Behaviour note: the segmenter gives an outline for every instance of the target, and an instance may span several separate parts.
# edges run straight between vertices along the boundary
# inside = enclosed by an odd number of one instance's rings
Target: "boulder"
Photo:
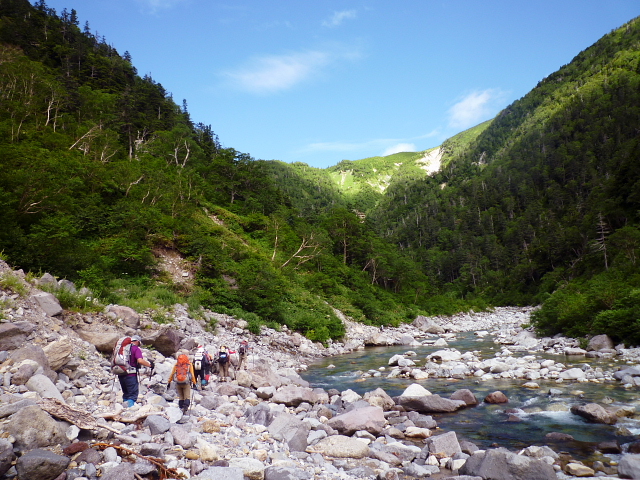
[[[111,305],[107,307],[107,314],[111,314],[117,319],[121,320],[127,327],[135,329],[139,328],[140,322],[140,316],[136,311],[129,307],[117,305]]]
[[[397,404],[408,410],[413,410],[422,413],[446,413],[453,412],[459,409],[467,406],[466,402],[462,400],[452,400],[440,397],[439,395],[428,395],[420,397],[403,396],[398,397]]]
[[[364,458],[368,456],[370,449],[364,442],[355,438],[341,435],[333,435],[321,440],[313,446],[306,449],[307,453],[319,453],[325,456],[340,458]]]
[[[477,399],[473,393],[468,389],[461,389],[454,392],[450,397],[451,400],[460,400],[464,401],[468,405],[476,405],[479,403]]]
[[[621,457],[618,464],[618,474],[623,478],[629,478],[633,479],[640,478],[640,455],[636,454],[629,454]]]
[[[0,351],[13,350],[20,348],[26,340],[28,335],[35,329],[35,326],[29,322],[21,321],[22,322],[6,323],[0,324]]]
[[[13,451],[13,446],[10,442],[5,439],[0,439],[0,477],[2,476],[11,468],[12,464],[16,457]]]
[[[70,458],[62,455],[58,455],[50,451],[41,449],[36,449],[21,456],[16,463],[16,469],[20,479],[39,480],[54,480],[66,469],[70,462]]]
[[[284,404],[288,406],[297,406],[304,402],[312,404],[317,402],[318,398],[313,389],[295,386],[291,385],[287,385],[279,388],[275,393],[271,399],[272,402]]]
[[[503,448],[489,450],[476,452],[468,458],[464,465],[459,470],[459,474],[464,475],[477,476],[485,479],[500,480],[557,480],[557,477],[552,466],[541,460],[513,453]]]
[[[582,417],[594,423],[612,425],[616,423],[618,418],[615,414],[610,412],[599,404],[593,403],[582,405],[573,405],[569,411],[574,414]]]
[[[282,385],[282,381],[278,375],[272,370],[268,361],[261,360],[255,362],[251,369],[252,379],[252,386],[257,389],[263,387],[273,387],[277,388]]]
[[[485,403],[494,404],[506,403],[509,401],[507,397],[502,392],[498,391],[489,394],[485,397],[484,401]]]
[[[172,327],[167,327],[162,329],[152,343],[153,347],[163,355],[167,357],[173,356],[179,349],[181,343],[184,338],[184,334],[177,329]]]
[[[372,391],[364,393],[363,399],[369,403],[370,405],[382,408],[385,411],[391,410],[395,405],[395,403],[391,397],[381,388],[376,388],[378,389]]]
[[[56,316],[61,314],[63,310],[57,298],[53,294],[46,292],[40,292],[30,296],[40,307],[48,316]]]
[[[10,357],[14,364],[18,364],[26,360],[33,361],[37,363],[42,369],[42,373],[50,379],[50,380],[55,381],[57,377],[56,373],[50,368],[48,359],[43,349],[37,345],[30,344],[11,352]]]
[[[30,378],[25,385],[29,390],[37,393],[42,398],[52,398],[57,399],[64,403],[64,399],[61,394],[57,388],[49,378],[44,375],[38,374]]]
[[[71,358],[73,353],[73,344],[67,336],[50,343],[43,348],[43,350],[48,360],[50,366],[52,370],[57,371],[67,364]]]
[[[431,318],[420,315],[413,321],[412,325],[417,328],[427,333],[436,334],[440,334],[445,333],[445,329],[439,325]]]
[[[305,451],[308,445],[307,440],[310,429],[309,424],[290,414],[285,413],[281,413],[268,425],[268,430],[271,435],[280,435],[287,443],[291,451]]]
[[[65,435],[69,425],[67,422],[60,422],[55,420],[47,413],[37,406],[26,406],[15,413],[9,419],[6,429],[16,440],[15,445],[22,450],[28,450],[60,444],[65,445],[69,442]]]
[[[435,455],[440,458],[445,457],[452,457],[453,455],[462,451],[455,432],[448,432],[443,434],[430,437],[424,441],[426,445],[423,450],[431,455]]]
[[[82,339],[95,346],[99,352],[111,354],[119,338],[120,338],[124,335],[114,327],[103,325],[98,326],[85,326],[76,331],[77,333]]]
[[[245,478],[249,480],[263,480],[264,476],[265,465],[260,461],[254,458],[246,457],[241,458],[231,458],[229,461],[229,468],[237,468],[241,469]]]
[[[427,356],[428,361],[444,362],[459,361],[463,355],[460,352],[454,349],[446,349],[442,350],[439,350]]]
[[[358,408],[334,417],[327,422],[327,425],[345,435],[351,435],[357,431],[366,431],[376,436],[380,434],[387,423],[382,408],[375,406],[370,406],[362,408]]]
[[[560,373],[558,376],[564,380],[578,380],[582,379],[586,377],[585,373],[582,369],[578,368],[572,368],[567,370]]]
[[[605,334],[597,335],[591,338],[589,342],[587,347],[587,351],[592,351],[609,350],[614,349],[615,345],[611,338]]]

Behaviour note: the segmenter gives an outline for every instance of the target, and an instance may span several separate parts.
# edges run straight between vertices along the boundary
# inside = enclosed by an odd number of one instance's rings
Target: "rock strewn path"
[[[110,306],[102,314],[82,315],[62,312],[55,299],[25,282],[29,295],[21,296],[5,289],[0,296],[5,307],[0,325],[0,476],[34,480],[141,479],[163,468],[163,474],[203,479],[271,480],[372,478],[387,480],[433,476],[446,477],[467,473],[472,478],[496,478],[492,472],[499,471],[508,478],[558,478],[589,473],[576,462],[559,461],[556,453],[541,446],[524,450],[521,455],[501,449],[476,452],[477,446],[458,441],[454,431],[435,436],[437,424],[428,413],[449,405],[464,409],[473,402],[473,392],[458,392],[448,400],[413,386],[398,398],[391,398],[381,389],[362,396],[350,391],[311,389],[298,373],[317,358],[349,352],[367,345],[412,344],[437,338],[427,329],[441,329],[443,334],[470,330],[492,334],[508,343],[519,335],[531,309],[497,309],[493,312],[421,320],[413,324],[382,330],[344,320],[348,330],[344,343],[333,342],[327,347],[313,343],[293,332],[264,329],[259,336],[249,334],[242,320],[206,311],[200,320],[191,317],[184,306],[175,306],[170,324],[161,325],[124,307]],[[184,417],[178,408],[175,391],[166,389],[166,381],[176,353],[204,343],[212,348],[224,344],[234,347],[247,338],[253,346],[245,370],[237,371],[233,382],[215,383],[193,395],[193,407]],[[125,411],[105,355],[119,335],[138,333],[152,349],[144,352],[156,362],[155,372],[141,371],[141,403]],[[634,472],[635,456],[626,455],[618,467],[619,472]],[[0,274],[25,278],[0,261]],[[217,320],[216,332],[207,331],[208,318]],[[48,402],[63,405],[54,410]],[[528,348],[537,348],[528,339]],[[162,467],[153,461],[162,458]],[[608,473],[605,464],[599,471]]]

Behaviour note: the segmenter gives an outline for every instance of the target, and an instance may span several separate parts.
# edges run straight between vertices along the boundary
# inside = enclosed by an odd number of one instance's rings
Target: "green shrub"
[[[0,288],[3,288],[9,290],[22,296],[27,296],[29,289],[20,278],[11,272],[5,272],[0,278]]]

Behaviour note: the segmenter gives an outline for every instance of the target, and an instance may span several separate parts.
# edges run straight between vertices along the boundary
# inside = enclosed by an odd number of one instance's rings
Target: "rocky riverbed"
[[[251,480],[456,478],[463,479],[558,479],[578,477],[640,478],[640,449],[635,443],[599,445],[604,454],[611,453],[611,460],[585,462],[542,444],[514,451],[499,447],[483,450],[456,435],[455,429],[440,430],[433,414],[471,408],[478,402],[505,402],[499,391],[479,400],[471,389],[462,389],[447,397],[425,388],[428,378],[474,378],[483,383],[506,377],[522,381],[523,388],[535,388],[536,381],[569,384],[616,382],[633,390],[640,375],[638,350],[614,346],[605,338],[593,339],[589,349],[581,350],[577,341],[568,338],[538,339],[527,328],[531,308],[501,308],[494,311],[433,318],[418,317],[411,325],[383,329],[357,324],[343,317],[348,332],[343,341],[323,346],[287,330],[262,329],[259,335],[249,333],[243,320],[202,310],[195,319],[183,305],[175,305],[168,321],[159,325],[147,314],[140,314],[126,307],[111,305],[99,313],[81,314],[63,311],[55,296],[37,288],[47,283],[55,288],[75,288],[46,275],[34,283],[27,282],[24,274],[0,262],[2,316],[0,322],[0,478],[30,480],[115,480],[169,478]],[[361,373],[364,379],[369,375],[402,376],[412,381],[402,394],[392,397],[380,388],[361,394],[348,390],[312,388],[302,376],[311,362],[373,346],[404,345],[408,351],[389,359],[388,369]],[[194,392],[192,408],[184,416],[178,407],[176,391],[165,386],[178,352],[191,352],[201,343],[214,353],[221,344],[234,349],[246,338],[252,347],[244,369],[232,369],[232,382],[212,381],[205,389]],[[137,405],[123,409],[118,384],[109,372],[108,355],[118,337],[133,334],[142,336],[145,357],[155,360],[155,369],[140,371],[141,394]],[[450,348],[447,343],[460,331],[494,338],[498,347],[492,359]],[[635,406],[618,407],[590,402],[572,413],[593,422],[615,423],[621,416],[635,416]],[[620,366],[609,369],[597,367],[567,368],[562,361],[542,360],[542,353],[615,359]],[[423,344],[442,347],[425,358],[416,358],[411,349]]]

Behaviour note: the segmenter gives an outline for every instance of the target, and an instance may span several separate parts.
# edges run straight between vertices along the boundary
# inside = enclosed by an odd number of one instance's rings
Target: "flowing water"
[[[585,383],[536,380],[540,389],[522,388],[523,380],[496,380],[482,381],[475,377],[467,377],[461,380],[431,378],[419,381],[409,378],[386,378],[390,371],[388,361],[393,355],[413,351],[418,355],[410,357],[418,366],[423,365],[426,356],[441,348],[430,346],[394,346],[390,347],[373,347],[337,357],[326,358],[310,366],[303,376],[313,387],[334,388],[341,391],[351,389],[360,394],[382,387],[390,396],[399,396],[411,383],[419,383],[432,393],[448,398],[454,391],[464,388],[471,390],[479,401],[479,405],[448,414],[432,414],[442,432],[455,431],[459,439],[467,439],[482,448],[501,446],[514,450],[531,445],[548,445],[558,452],[565,451],[581,459],[596,459],[593,453],[597,443],[615,440],[622,444],[633,442],[640,433],[640,420],[621,418],[615,426],[589,423],[568,410],[572,405],[595,402],[603,405],[640,407],[637,391],[625,388],[619,383]],[[458,334],[457,340],[448,340],[449,347],[463,352],[474,351],[482,359],[492,358],[501,349],[491,338],[479,339],[472,333]],[[608,370],[617,370],[618,364],[613,360],[603,360],[536,354],[538,358],[550,358],[570,368],[585,363]],[[497,390],[502,391],[509,399],[508,404],[494,405],[482,402],[486,395]],[[550,432],[568,433],[576,440],[555,443],[543,437]],[[362,378],[361,373],[386,367],[381,376]],[[561,390],[559,394],[549,395],[550,389]],[[514,356],[532,355],[527,352],[516,352]],[[336,368],[327,368],[331,364]]]

